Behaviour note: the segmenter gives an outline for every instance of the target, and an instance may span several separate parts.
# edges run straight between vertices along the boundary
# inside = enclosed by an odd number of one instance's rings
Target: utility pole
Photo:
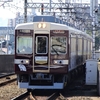
[[[98,0],[91,0],[91,4],[90,2],[91,6],[90,10],[92,10],[91,13],[90,13],[93,18],[93,24],[92,22],[93,27],[93,31],[92,35],[93,39],[93,46],[92,44],[93,52],[93,57],[91,58],[96,59],[95,50],[95,42],[96,28],[97,17],[98,9]]]
[[[52,8],[51,3],[53,1],[50,0],[49,3],[50,3],[50,7],[49,11],[51,12],[51,6]]]
[[[44,4],[42,2],[41,7],[41,15],[43,15],[44,9]]]
[[[24,23],[28,22],[27,21],[27,0],[25,0],[24,3]]]

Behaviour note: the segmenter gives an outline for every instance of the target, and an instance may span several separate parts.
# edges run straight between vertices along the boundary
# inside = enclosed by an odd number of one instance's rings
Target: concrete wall
[[[14,55],[0,55],[0,73],[7,72],[7,73],[14,72]]]

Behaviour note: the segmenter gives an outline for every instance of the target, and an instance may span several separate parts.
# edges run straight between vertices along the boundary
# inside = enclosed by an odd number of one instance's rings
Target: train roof
[[[82,32],[82,31],[66,25],[65,24],[55,23],[50,22],[46,22],[44,23],[49,23],[50,25],[50,30],[57,30],[55,29],[64,30],[68,30],[73,33],[78,34],[82,34],[92,39],[92,37],[85,32]],[[15,28],[15,30],[24,29],[28,29],[33,30],[34,24],[38,23],[40,22],[30,22],[28,23],[24,23],[18,24]]]
[[[56,30],[54,29],[65,30],[70,30],[74,32],[76,32],[77,35],[77,31],[79,34],[79,32],[83,32],[79,30],[72,27],[68,26],[64,24],[56,23],[49,22],[45,22],[45,23],[49,23],[50,25],[50,30]],[[34,26],[34,24],[38,23],[40,22],[31,22],[27,23],[23,23],[19,24],[15,27],[15,30],[22,29],[28,29],[32,30]]]

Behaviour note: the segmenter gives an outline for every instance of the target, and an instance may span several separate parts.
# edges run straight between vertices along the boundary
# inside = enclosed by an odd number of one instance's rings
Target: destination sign
[[[63,30],[53,30],[53,33],[65,33],[65,31]]]

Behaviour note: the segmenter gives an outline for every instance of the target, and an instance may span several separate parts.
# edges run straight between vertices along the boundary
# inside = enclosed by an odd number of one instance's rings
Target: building
[[[8,19],[8,27],[14,27],[18,24],[20,23],[24,23],[24,15],[20,15],[22,14],[19,12],[17,12],[16,15],[16,17],[12,19]],[[27,22],[32,22],[33,20],[33,16],[36,15],[35,10],[31,10],[33,11],[31,13],[27,15]]]
[[[10,45],[12,49],[14,52],[14,31],[15,27],[0,27],[0,46],[1,50],[5,51],[6,53],[7,49],[7,47],[8,49]],[[1,54],[1,53],[0,52],[0,54]]]

